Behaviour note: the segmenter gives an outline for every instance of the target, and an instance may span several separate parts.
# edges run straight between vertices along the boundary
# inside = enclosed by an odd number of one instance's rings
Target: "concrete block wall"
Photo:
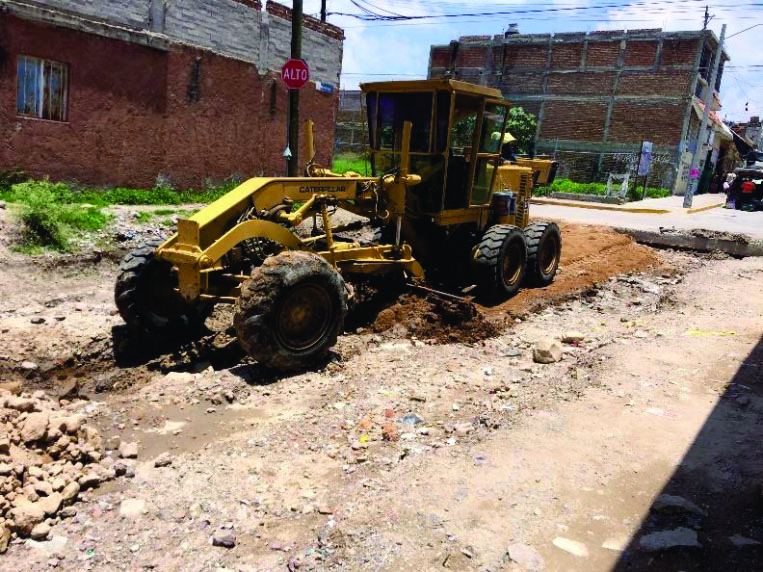
[[[46,7],[58,9],[66,12],[130,27],[148,29],[150,25],[150,7],[152,0],[37,0],[36,3]]]
[[[537,147],[538,151],[565,150],[568,156],[569,174],[584,181],[607,178],[605,153],[631,153],[638,150],[642,140],[653,141],[658,154],[674,156],[677,164],[680,144],[686,134],[703,45],[717,50],[717,40],[711,32],[663,32],[658,29],[547,35],[523,35],[487,37],[475,36],[464,37],[447,45],[431,46],[429,78],[447,77],[499,88],[506,98],[538,116]]]
[[[233,0],[165,0],[164,27],[162,32],[171,38],[180,42],[208,48],[222,55],[231,56],[251,62],[257,62],[259,58],[261,25],[262,13],[255,8]]]

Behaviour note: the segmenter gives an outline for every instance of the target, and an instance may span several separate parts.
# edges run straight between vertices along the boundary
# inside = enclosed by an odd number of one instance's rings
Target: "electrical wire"
[[[623,4],[609,2],[611,3],[589,6],[567,6],[547,8],[530,8],[515,10],[510,10],[437,14],[422,14],[410,15],[371,13],[365,8],[362,14],[357,14],[342,12],[332,12],[331,15],[350,17],[365,21],[414,20],[466,18],[472,17],[489,17],[510,15],[570,12],[576,12],[592,10],[615,9],[672,5],[678,5],[690,3],[697,4],[697,0],[663,0],[659,2],[640,1]],[[744,4],[745,8],[762,7],[763,3],[755,3]],[[714,9],[729,7],[741,7],[737,5],[715,5]],[[355,5],[358,0],[349,0]]]

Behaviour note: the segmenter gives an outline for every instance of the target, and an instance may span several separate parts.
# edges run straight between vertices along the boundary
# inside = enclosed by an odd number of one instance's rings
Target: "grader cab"
[[[555,223],[529,224],[529,205],[534,179],[553,177],[554,162],[534,160],[505,161],[500,155],[510,106],[496,90],[451,80],[364,83],[368,115],[372,177],[348,173],[342,177],[310,161],[304,178],[252,178],[189,218],[178,221],[177,233],[161,244],[150,244],[128,255],[122,265],[115,292],[117,308],[134,334],[161,344],[199,333],[214,303],[235,303],[234,324],[242,347],[260,363],[284,371],[302,369],[321,360],[341,332],[352,290],[347,282],[365,275],[401,273],[411,278],[439,276],[476,286],[483,297],[496,299],[514,295],[522,285],[545,286],[553,282],[561,253],[561,236]],[[332,214],[337,208],[365,217],[376,230],[376,239],[362,244],[344,235],[349,226],[333,225]],[[308,145],[312,148],[312,130],[308,129]],[[312,219],[313,232],[303,228]]]

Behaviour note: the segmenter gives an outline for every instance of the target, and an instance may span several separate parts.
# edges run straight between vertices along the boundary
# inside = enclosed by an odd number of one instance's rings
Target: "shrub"
[[[600,183],[580,183],[572,181],[568,179],[557,179],[549,186],[539,188],[533,191],[534,196],[549,196],[554,192],[602,196],[606,196],[606,184]],[[660,198],[669,196],[672,194],[669,189],[648,187],[647,192],[647,198]],[[639,186],[631,186],[628,193],[629,200],[633,201],[642,200],[643,188]]]
[[[339,155],[333,160],[332,171],[333,171],[339,174],[343,174],[348,171],[353,171],[358,173],[363,176],[370,176],[371,170],[369,159],[365,154],[356,154],[348,153],[346,154]]]
[[[60,183],[54,184],[46,180],[13,185],[9,194],[9,199],[22,205],[20,218],[23,225],[22,232],[23,244],[28,247],[45,247],[60,251],[68,251],[71,247],[71,231],[95,231],[104,227],[111,218],[96,206],[61,203],[69,196],[70,191],[67,186]]]
[[[18,169],[12,170],[0,170],[0,192],[6,192],[10,191],[12,186],[23,182],[27,180],[26,174],[22,171]]]

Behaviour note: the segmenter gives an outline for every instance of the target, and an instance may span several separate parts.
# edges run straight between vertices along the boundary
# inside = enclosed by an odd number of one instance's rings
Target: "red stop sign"
[[[289,59],[284,65],[281,70],[282,78],[289,89],[301,89],[309,81],[310,77],[309,68],[306,62],[302,59]]]

